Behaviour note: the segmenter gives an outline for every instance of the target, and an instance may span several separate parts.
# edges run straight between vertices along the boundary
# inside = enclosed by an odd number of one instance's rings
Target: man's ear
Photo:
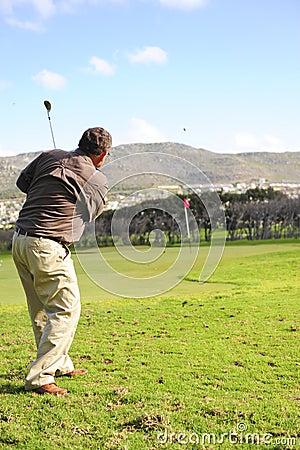
[[[92,161],[94,166],[97,167],[99,167],[97,166],[101,163],[100,156],[102,155],[93,155],[92,154],[88,155],[89,157]]]
[[[102,152],[99,156],[99,161],[102,162],[107,154],[106,152]]]
[[[102,165],[107,154],[106,152],[103,152],[99,155],[89,155],[90,159],[92,160],[93,164],[96,168],[100,168]]]

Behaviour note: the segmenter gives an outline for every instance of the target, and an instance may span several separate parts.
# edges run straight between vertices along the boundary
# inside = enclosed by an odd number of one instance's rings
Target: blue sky
[[[138,142],[177,142],[217,152],[232,153],[255,151],[300,151],[299,107],[300,103],[300,0],[0,0],[1,69],[0,74],[0,112],[1,116],[0,151],[1,156],[48,149],[53,147],[44,99],[52,103],[51,117],[57,148],[75,149],[83,131],[89,127],[102,126],[111,131],[114,146]]]

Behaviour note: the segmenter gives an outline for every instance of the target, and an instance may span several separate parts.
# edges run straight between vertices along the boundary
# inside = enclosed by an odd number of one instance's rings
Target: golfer
[[[103,210],[107,188],[107,181],[105,175],[96,169],[101,167],[112,145],[111,135],[105,129],[97,127],[85,130],[75,151],[52,150],[43,152],[21,172],[17,180],[17,187],[28,196],[19,214],[13,239],[13,258],[25,292],[37,348],[37,358],[31,363],[25,384],[25,390],[45,394],[64,395],[68,390],[57,387],[54,377],[83,375],[87,373],[85,369],[76,370],[68,354],[75,332],[80,314],[80,297],[77,280],[69,248],[70,244],[80,239],[86,223],[95,219]]]

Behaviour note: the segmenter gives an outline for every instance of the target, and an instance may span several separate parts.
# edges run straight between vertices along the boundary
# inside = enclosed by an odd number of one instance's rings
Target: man
[[[105,202],[104,198],[107,191],[107,183],[105,175],[96,169],[101,167],[112,145],[111,135],[102,128],[90,128],[84,132],[75,151],[54,150],[43,152],[22,171],[17,181],[17,187],[27,195],[26,200],[19,214],[13,239],[13,258],[25,292],[37,348],[37,356],[30,366],[25,385],[25,390],[58,395],[65,395],[68,390],[57,387],[54,376],[73,376],[86,374],[87,370],[76,370],[68,354],[75,332],[80,314],[80,297],[77,280],[68,246],[73,242],[78,241],[84,229],[84,224],[93,220],[102,212]]]

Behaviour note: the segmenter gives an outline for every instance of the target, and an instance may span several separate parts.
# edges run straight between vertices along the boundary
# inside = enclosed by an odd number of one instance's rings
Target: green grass
[[[76,263],[82,296],[82,315],[71,350],[71,355],[77,367],[88,368],[88,376],[78,379],[58,379],[58,385],[67,388],[69,392],[66,397],[39,396],[23,392],[23,385],[28,365],[36,353],[23,293],[9,254],[1,255],[0,285],[1,289],[0,344],[1,352],[0,449],[99,449],[103,450],[206,449],[258,448],[258,439],[266,438],[268,445],[261,442],[262,447],[277,449],[300,448],[300,400],[299,377],[300,360],[299,341],[300,333],[299,290],[300,246],[296,241],[282,244],[232,245],[226,247],[221,263],[209,281],[201,286],[197,281],[205,254],[200,254],[199,259],[184,281],[172,290],[158,297],[143,299],[119,298],[100,289],[91,282],[80,266]],[[114,249],[107,249],[108,257],[115,259]],[[171,258],[175,249],[167,249]],[[227,433],[222,444],[217,441]],[[127,271],[134,275],[134,266]]]

